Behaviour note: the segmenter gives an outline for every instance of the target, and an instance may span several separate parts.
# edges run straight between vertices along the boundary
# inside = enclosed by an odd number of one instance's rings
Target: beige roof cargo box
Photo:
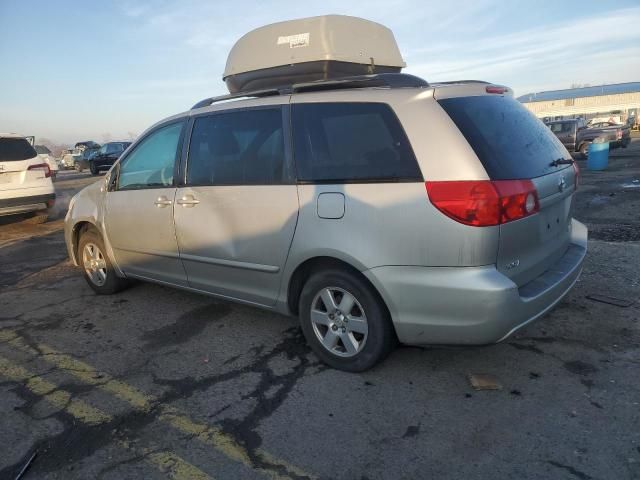
[[[398,73],[405,65],[391,30],[380,24],[356,17],[337,15],[328,15],[281,22],[258,28],[246,34],[238,40],[229,53],[223,78],[231,93],[272,88],[297,83],[333,79],[348,76],[381,73]]]

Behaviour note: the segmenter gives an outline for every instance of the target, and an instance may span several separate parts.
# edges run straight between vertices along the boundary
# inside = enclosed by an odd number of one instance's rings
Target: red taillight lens
[[[483,180],[479,181],[460,181],[426,182],[427,193],[432,204],[447,216],[461,223],[472,226],[491,226],[505,223],[529,216],[539,211],[539,203],[537,193],[533,184],[530,180],[512,180],[496,181]]]
[[[621,129],[616,131],[616,136],[617,140],[623,139],[622,138],[623,134]]]
[[[505,87],[491,85],[486,87],[486,93],[493,94],[502,94],[506,93],[508,89]]]
[[[51,176],[51,171],[49,165],[45,163],[42,164],[38,164],[29,166],[27,170],[31,171],[34,170],[39,170],[44,171],[45,175],[45,179]]]

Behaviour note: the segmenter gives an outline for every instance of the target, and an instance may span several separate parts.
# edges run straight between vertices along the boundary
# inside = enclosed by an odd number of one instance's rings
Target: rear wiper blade
[[[575,161],[574,159],[570,159],[560,158],[553,161],[549,164],[550,166],[555,167],[561,165],[571,165],[576,162]]]

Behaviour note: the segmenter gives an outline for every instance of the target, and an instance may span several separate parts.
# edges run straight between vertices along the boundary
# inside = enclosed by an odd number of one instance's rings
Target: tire
[[[586,142],[582,144],[581,144],[579,148],[579,152],[582,159],[587,159],[588,157],[588,149],[591,142]]]
[[[96,166],[94,162],[89,162],[89,166],[91,174],[93,175],[97,175],[99,174],[99,170]]]
[[[76,163],[75,166],[75,170],[80,173],[82,173],[84,169],[84,168],[80,163]]]
[[[319,358],[330,367],[349,372],[360,372],[369,369],[387,357],[395,345],[396,337],[388,310],[377,293],[364,279],[345,270],[325,270],[312,275],[304,285],[299,300],[300,323],[307,342]],[[328,291],[338,308],[326,308],[325,299]],[[346,306],[349,302],[343,303],[348,294],[353,300],[351,309]],[[325,347],[322,341],[323,336],[330,347]],[[343,339],[352,344],[349,350]],[[350,312],[340,312],[341,306]],[[312,308],[315,312],[312,320]]]
[[[118,277],[107,255],[103,240],[100,234],[94,229],[90,229],[82,233],[78,245],[77,258],[83,273],[83,275],[89,286],[99,295],[108,295],[116,293],[129,285],[126,279]],[[90,262],[95,259],[94,268],[87,266],[85,262]]]
[[[47,222],[49,216],[48,211],[45,210],[41,211],[37,211],[31,216],[22,221],[23,224],[34,225],[38,225]]]

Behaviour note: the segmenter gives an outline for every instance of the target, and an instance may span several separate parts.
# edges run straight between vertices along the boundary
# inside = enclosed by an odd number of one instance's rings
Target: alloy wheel
[[[324,348],[333,354],[342,357],[351,357],[359,353],[363,348],[366,342],[368,334],[368,324],[366,315],[361,305],[353,294],[338,287],[326,287],[316,294],[312,302],[310,319],[314,333]]]
[[[95,244],[90,242],[83,247],[83,265],[86,273],[91,282],[97,286],[103,286],[107,279],[107,266],[105,258],[99,247]]]

